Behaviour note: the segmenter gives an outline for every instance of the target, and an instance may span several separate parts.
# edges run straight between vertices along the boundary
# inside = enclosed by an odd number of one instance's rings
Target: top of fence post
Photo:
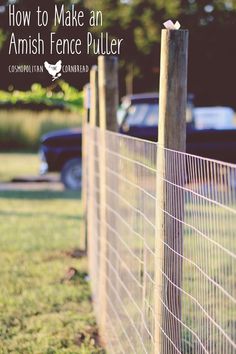
[[[185,151],[186,139],[186,115],[187,93],[187,73],[188,51],[188,30],[171,30],[163,29],[161,36],[161,63],[160,76],[159,99],[159,107],[158,140],[159,144],[166,148],[181,151]]]
[[[180,167],[179,155],[166,149],[176,150],[184,152],[186,143],[186,114],[187,92],[187,74],[188,30],[162,30],[161,43],[161,66],[160,75],[159,108],[158,137],[156,191],[156,225],[155,248],[156,257],[155,272],[156,287],[155,298],[155,353],[162,354],[174,354],[181,351],[181,301],[182,269],[183,229],[182,224],[184,212],[183,204],[184,196],[181,186],[184,172]]]
[[[90,120],[90,125],[94,127],[97,126],[99,126],[99,107],[98,88],[98,67],[95,65],[91,67],[90,74]]]
[[[83,88],[84,108],[86,112],[89,112],[90,108],[90,83],[86,83],[88,84],[85,84]],[[89,120],[89,116],[87,115],[85,115],[85,118],[87,119],[87,123]]]
[[[118,61],[117,57],[105,56],[98,56],[98,75],[99,87],[100,119],[100,127],[103,129],[107,129],[113,131],[118,131],[117,117],[116,119],[117,114],[118,102],[119,99],[118,94]]]

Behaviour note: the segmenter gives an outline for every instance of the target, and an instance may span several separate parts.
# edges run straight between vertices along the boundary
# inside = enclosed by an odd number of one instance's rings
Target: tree
[[[235,63],[236,59],[236,43],[235,39],[236,27],[236,4],[234,0],[103,0],[84,0],[77,2],[76,6],[84,9],[87,14],[91,10],[101,10],[103,14],[103,26],[99,28],[92,28],[96,35],[103,31],[109,32],[110,38],[124,38],[121,54],[119,58],[121,68],[120,73],[122,94],[128,92],[157,90],[158,85],[161,29],[164,21],[168,19],[179,20],[183,27],[189,29],[190,33],[189,64],[189,90],[195,94],[197,104],[218,104],[236,106],[236,101],[234,90],[236,79]],[[7,21],[4,14],[0,14],[1,29],[0,34],[0,46],[8,36]],[[59,36],[75,37],[79,34],[77,28],[59,28],[56,29]],[[88,80],[88,76],[80,77],[79,83],[76,75],[68,75],[66,78],[68,82],[80,88]],[[35,8],[32,0],[19,0],[18,5],[24,7]],[[79,57],[81,63],[91,64],[96,62],[96,57]],[[0,55],[7,63],[10,59],[8,55],[4,54],[5,47],[4,44]],[[75,62],[78,58],[66,56],[62,59],[70,63]],[[0,81],[2,85],[9,84],[9,75]],[[28,87],[32,77],[23,83],[17,82],[17,86],[24,85]],[[81,35],[85,36],[89,27],[85,26]],[[62,1],[69,7],[73,0]],[[45,38],[51,30],[50,25],[45,31]],[[35,57],[29,59],[28,56],[27,61],[36,61]],[[49,8],[55,4],[52,0]]]
[[[159,62],[160,52],[160,36],[164,21],[170,19],[179,20],[183,27],[190,30],[190,48],[189,55],[190,59],[189,80],[189,88],[196,96],[197,104],[228,104],[236,106],[236,101],[234,92],[235,76],[234,62],[236,62],[236,42],[234,38],[236,31],[236,5],[235,1],[219,0],[144,0],[128,0],[123,2],[116,0],[85,0],[85,6],[102,10],[104,14],[103,30],[107,30],[113,37],[125,37],[123,49],[121,55],[122,72],[126,79],[126,93],[133,85],[135,91],[152,90],[156,90],[158,85]],[[134,79],[134,84],[129,83]]]

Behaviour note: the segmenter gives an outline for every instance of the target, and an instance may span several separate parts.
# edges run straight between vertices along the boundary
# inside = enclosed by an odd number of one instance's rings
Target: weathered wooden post
[[[82,177],[82,199],[83,215],[82,234],[82,238],[83,242],[82,246],[87,252],[87,144],[86,137],[87,133],[86,130],[86,126],[89,121],[90,105],[90,85],[86,84],[83,89],[84,107],[83,119],[82,126]]]
[[[100,185],[100,242],[100,267],[99,290],[100,325],[102,340],[106,342],[106,326],[107,304],[107,247],[106,202],[107,198],[106,193],[106,130],[117,131],[118,128],[116,115],[118,106],[118,61],[116,57],[98,56],[98,73],[99,95],[99,115],[100,137],[99,167]]]
[[[90,71],[90,120],[89,125],[90,129],[89,142],[88,141],[89,147],[88,166],[89,192],[88,194],[89,198],[88,203],[89,207],[87,212],[88,214],[88,251],[90,270],[93,271],[97,268],[95,263],[97,259],[95,250],[97,249],[97,240],[95,236],[96,234],[98,225],[96,225],[97,217],[96,191],[95,179],[96,167],[96,159],[97,151],[96,142],[95,135],[96,137],[95,127],[98,126],[99,120],[99,113],[98,90],[98,71],[97,66],[93,66]]]
[[[161,64],[159,98],[159,109],[157,165],[157,178],[156,185],[157,189],[156,216],[156,259],[155,270],[156,274],[155,309],[155,353],[162,354],[173,354],[181,351],[181,293],[180,289],[182,285],[182,260],[183,240],[184,193],[182,189],[174,186],[183,184],[184,164],[182,166],[182,172],[180,166],[181,156],[165,149],[170,149],[185,152],[186,140],[186,120],[187,86],[188,34],[188,30],[162,30],[161,43]]]
[[[99,126],[99,109],[98,90],[98,69],[96,65],[93,65],[90,71],[90,101],[91,105],[90,112],[90,126],[94,127]]]

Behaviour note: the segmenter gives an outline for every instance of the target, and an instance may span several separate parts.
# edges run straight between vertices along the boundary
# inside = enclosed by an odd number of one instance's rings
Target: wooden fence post
[[[84,107],[83,119],[82,124],[82,179],[82,200],[83,214],[82,235],[82,241],[81,245],[87,252],[87,151],[86,130],[86,126],[89,121],[90,103],[90,85],[86,84],[83,89]]]
[[[90,125],[89,145],[88,168],[89,190],[88,197],[89,195],[88,205],[89,205],[87,213],[88,213],[88,255],[90,270],[93,272],[97,267],[96,263],[98,258],[96,253],[98,250],[98,241],[96,237],[97,233],[98,226],[97,221],[98,215],[97,215],[96,192],[96,179],[95,175],[97,166],[97,162],[98,150],[96,144],[96,132],[94,128],[99,125],[99,113],[98,90],[98,71],[97,66],[92,66],[90,73],[90,120],[89,127]],[[92,287],[94,299],[96,302],[97,284],[96,285],[92,284]]]
[[[106,137],[106,130],[117,131],[118,127],[117,122],[118,94],[118,61],[116,57],[98,56],[98,73],[99,95],[99,115],[100,137],[99,167],[100,175],[100,252],[100,268],[99,291],[100,326],[100,333],[103,341],[106,342],[106,331],[107,299],[107,237],[106,214]]]
[[[99,126],[99,109],[98,90],[98,69],[96,65],[93,65],[90,71],[90,101],[91,105],[90,110],[90,126],[94,127]]]
[[[99,123],[99,112],[98,89],[98,71],[97,66],[93,66],[90,71],[90,122],[89,124],[91,128],[95,128]],[[96,148],[94,144],[95,142],[94,137],[95,139],[95,131],[93,131],[91,136],[90,137],[92,141],[89,142],[89,143],[91,147],[91,151],[89,155],[89,172],[90,184],[89,182],[90,188],[89,194],[91,197],[91,201],[89,204],[90,211],[89,209],[88,212],[94,213],[95,207],[94,201],[95,193],[95,162]],[[93,219],[89,219],[92,220],[93,222]]]
[[[180,156],[172,152],[164,150],[169,149],[185,152],[186,140],[186,114],[187,92],[187,71],[188,49],[188,30],[162,30],[161,43],[161,64],[159,98],[158,148],[157,153],[157,171],[156,192],[157,196],[156,209],[156,259],[155,270],[156,274],[155,309],[155,353],[162,354],[173,354],[181,351],[181,299],[182,273],[182,258],[177,255],[182,254],[183,246],[183,224],[177,220],[183,221],[184,207],[184,194],[181,188],[175,187],[174,184],[179,184],[183,183],[183,176],[179,176],[179,171],[173,169],[181,162]],[[170,169],[170,164],[173,163],[175,158],[175,163]],[[166,182],[170,180],[173,184]]]

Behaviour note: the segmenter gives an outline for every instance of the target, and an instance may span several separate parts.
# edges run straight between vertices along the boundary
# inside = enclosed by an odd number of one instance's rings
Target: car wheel
[[[75,190],[79,190],[81,189],[82,179],[82,163],[81,159],[77,158],[75,158],[66,162],[62,169],[61,174],[61,180],[64,185],[67,189]]]

